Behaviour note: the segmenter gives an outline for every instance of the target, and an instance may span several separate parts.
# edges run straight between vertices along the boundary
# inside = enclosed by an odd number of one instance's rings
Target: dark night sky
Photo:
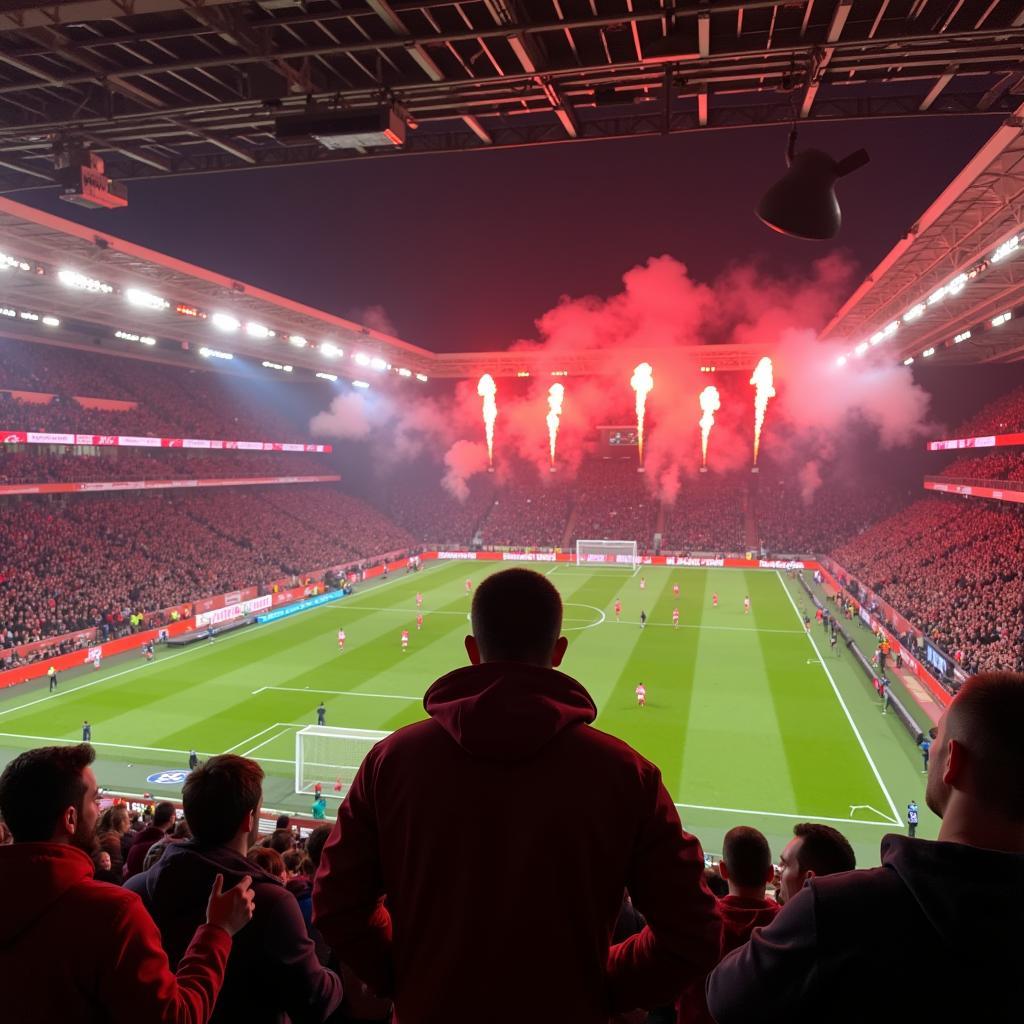
[[[782,171],[787,129],[777,127],[481,153],[413,157],[132,183],[130,208],[115,213],[82,211],[44,192],[25,192],[15,198],[329,311],[358,318],[366,306],[383,306],[403,339],[440,351],[502,348],[533,333],[533,321],[565,295],[616,292],[622,272],[649,256],[669,253],[687,264],[696,278],[711,278],[732,261],[763,260],[774,269],[799,269],[830,250],[828,246],[786,239],[765,229],[751,213],[760,194]],[[865,145],[873,161],[839,186],[845,221],[840,243],[865,274],[885,254],[998,125],[998,117],[864,122],[804,128],[800,144],[818,146],[838,157]]]

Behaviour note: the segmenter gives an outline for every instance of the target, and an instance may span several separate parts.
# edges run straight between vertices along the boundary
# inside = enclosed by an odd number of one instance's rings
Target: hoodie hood
[[[216,874],[224,874],[223,888],[225,892],[247,875],[251,876],[254,887],[269,885],[284,888],[280,881],[236,852],[224,847],[203,847],[193,839],[170,846],[157,863],[131,881],[127,887],[140,894],[154,917],[162,921],[187,920],[192,928],[197,911],[205,920],[205,909]]]
[[[597,709],[590,695],[576,680],[556,670],[509,662],[494,662],[458,669],[439,678],[427,691],[423,702],[426,711],[466,752],[474,756],[503,761],[523,760],[534,756],[551,740],[567,729],[594,721]]]
[[[769,924],[781,908],[774,900],[768,898],[758,899],[750,899],[730,894],[718,900],[718,906],[722,915],[724,935],[724,950],[728,951],[746,942],[754,928]]]
[[[94,878],[93,860],[83,851],[70,845],[54,843],[17,843],[0,848],[0,933],[0,951],[12,946],[72,888]]]
[[[1024,911],[1024,855],[983,849],[959,843],[937,842],[888,834],[881,843],[882,866],[894,872],[909,892],[930,924],[949,947],[962,951],[962,956],[969,956],[975,937],[985,937],[976,947],[989,953],[994,948],[1015,949],[1019,943],[1020,919]]]

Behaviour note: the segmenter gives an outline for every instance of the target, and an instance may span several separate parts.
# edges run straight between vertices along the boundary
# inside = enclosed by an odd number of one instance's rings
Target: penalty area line
[[[422,702],[422,697],[362,692],[358,691],[342,691],[323,689],[304,688],[275,686],[265,686],[253,691],[253,695],[268,691],[278,691],[302,694],[308,693],[315,694],[325,694],[335,696],[347,696],[375,698]]]
[[[801,821],[833,822],[847,825],[852,823],[887,828],[893,828],[893,822],[888,820],[880,822],[874,821],[866,821],[851,817],[845,818],[766,811],[733,808],[705,805],[698,805],[676,802],[675,807],[677,808],[716,812],[747,816],[759,816]]]

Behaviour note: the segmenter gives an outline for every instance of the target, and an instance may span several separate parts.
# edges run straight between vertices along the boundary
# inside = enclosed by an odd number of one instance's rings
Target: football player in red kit
[[[614,605],[614,610],[617,623],[620,620],[622,608],[621,602],[618,598]]]
[[[416,619],[416,626],[417,630],[421,630],[423,623],[423,614],[418,612]]]

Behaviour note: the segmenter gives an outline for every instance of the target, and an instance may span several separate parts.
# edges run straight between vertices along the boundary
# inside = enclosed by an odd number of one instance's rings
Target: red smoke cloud
[[[913,383],[909,368],[854,362],[843,368],[835,366],[839,348],[818,341],[817,333],[851,289],[853,266],[834,254],[816,262],[804,277],[774,275],[755,265],[735,265],[710,284],[693,281],[683,263],[667,255],[653,258],[623,274],[621,291],[609,297],[566,297],[537,320],[537,338],[515,342],[512,349],[544,354],[544,371],[562,370],[569,354],[582,349],[599,349],[609,372],[600,378],[566,377],[564,404],[558,439],[558,464],[561,475],[574,475],[600,424],[632,424],[634,395],[628,382],[639,358],[651,363],[656,384],[647,401],[646,482],[661,499],[673,501],[700,463],[699,392],[711,382],[721,390],[708,466],[715,473],[751,465],[753,440],[753,395],[748,373],[702,374],[678,353],[682,346],[705,345],[709,365],[724,345],[750,344],[773,359],[777,395],[769,405],[763,433],[763,452],[777,462],[812,449],[818,457],[829,457],[834,437],[858,420],[872,425],[884,447],[908,442],[924,432],[929,396]],[[459,383],[448,400],[373,393],[336,399],[331,411],[314,418],[311,428],[320,435],[369,438],[388,461],[444,451],[445,485],[460,498],[468,493],[466,481],[487,467],[476,379]],[[500,481],[512,456],[536,466],[542,480],[548,480],[547,391],[553,380],[547,371],[528,380],[499,382],[499,414],[494,442],[495,466]],[[803,491],[814,492],[818,468],[803,471]]]

